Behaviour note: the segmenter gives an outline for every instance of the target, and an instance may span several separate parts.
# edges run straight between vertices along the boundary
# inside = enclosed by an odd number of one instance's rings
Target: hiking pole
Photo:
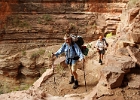
[[[52,57],[52,63],[53,75],[54,73],[54,59]],[[54,77],[54,83],[56,83],[55,80],[55,74]],[[53,53],[52,54],[53,56]]]
[[[84,64],[84,59],[83,61],[83,67],[84,75],[85,87],[87,93],[86,81],[85,75]]]

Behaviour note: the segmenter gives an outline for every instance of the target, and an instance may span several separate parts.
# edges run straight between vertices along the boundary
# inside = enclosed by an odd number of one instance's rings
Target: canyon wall
[[[110,33],[116,34],[116,30],[118,25],[120,21],[120,16],[122,11],[125,7],[127,0],[110,0],[106,1],[102,0],[13,0],[9,1],[3,0],[0,3],[0,31],[0,58],[1,66],[0,64],[1,75],[5,75],[7,72],[7,76],[16,77],[20,71],[21,66],[27,68],[23,59],[22,60],[20,55],[17,56],[13,55],[22,52],[23,55],[26,50],[54,45],[63,43],[63,37],[65,33],[69,33],[81,35],[85,40],[86,44],[87,43],[96,39],[97,39],[100,34],[105,34]],[[33,66],[29,72],[35,68],[35,61],[32,62]],[[7,71],[12,70],[11,73]],[[30,62],[30,68],[32,66]],[[30,75],[32,76],[32,72]]]
[[[88,0],[90,1],[82,0],[48,0],[36,0],[32,1],[28,0],[19,0],[7,1],[3,0],[0,4],[1,10],[0,17],[1,15],[0,23],[1,27],[0,34],[0,44],[1,42],[0,49],[1,49],[0,54],[8,55],[12,53],[16,53],[20,51],[34,48],[39,47],[46,46],[54,44],[62,43],[63,41],[63,35],[68,32],[80,35],[82,35],[86,41],[87,42],[97,39],[97,35],[93,35],[96,34],[106,33],[113,32],[115,35],[117,24],[120,20],[120,16],[122,9],[124,9],[125,5],[125,1],[121,1],[109,0],[105,2],[102,1],[104,0]],[[95,32],[98,27],[99,32]],[[112,16],[116,13],[115,17]]]

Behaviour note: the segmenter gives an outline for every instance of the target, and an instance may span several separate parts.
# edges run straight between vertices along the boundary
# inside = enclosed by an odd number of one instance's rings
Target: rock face
[[[118,35],[117,39],[112,44],[108,45],[112,48],[108,48],[108,55],[106,55],[106,60],[105,62],[106,66],[102,69],[101,73],[101,77],[99,82],[96,87],[94,87],[92,92],[85,94],[78,94],[66,95],[63,97],[59,97],[50,95],[43,91],[39,91],[37,88],[41,85],[42,81],[46,80],[46,79],[53,74],[52,69],[47,70],[42,76],[39,80],[34,83],[35,88],[29,88],[31,89],[25,91],[13,92],[8,94],[4,94],[0,95],[0,99],[4,100],[6,99],[21,100],[26,99],[31,100],[38,99],[59,100],[57,99],[64,100],[88,100],[86,99],[93,100],[95,96],[96,97],[101,97],[101,100],[109,100],[108,98],[104,98],[100,96],[107,95],[114,95],[110,92],[112,92],[110,88],[114,88],[119,87],[121,86],[126,76],[129,81],[127,82],[130,89],[131,88],[135,88],[139,89],[140,88],[139,79],[139,70],[137,70],[133,71],[133,69],[138,67],[139,69],[139,52],[140,48],[139,41],[139,35],[138,35],[134,38],[135,31],[133,30],[138,30],[139,24],[140,20],[140,14],[138,10],[138,8],[136,8],[132,10],[128,10],[128,15],[130,14],[130,16],[127,16],[126,20],[121,19],[122,23],[119,24],[119,30],[117,31]],[[31,54],[34,51],[28,52],[27,51],[27,56],[24,51],[23,54],[24,56],[21,57],[21,54],[8,57],[3,56],[1,57],[6,58],[1,60],[1,66],[0,68],[3,69],[3,67],[7,68],[7,63],[8,63],[12,66],[8,67],[10,69],[17,69],[20,63],[21,65],[25,67],[20,71],[24,74],[28,76],[30,73],[30,69],[34,69],[46,63],[50,66],[49,59],[50,55],[49,54],[49,50],[44,52],[46,56],[42,56],[40,52],[39,53]],[[117,99],[122,100],[131,99],[138,95],[138,98],[135,99],[137,100],[139,99],[139,90],[136,95],[135,93],[130,96],[134,95],[132,96],[134,97],[126,98],[124,95],[124,91],[122,91],[122,95],[118,94],[119,95],[115,97],[112,99]],[[127,20],[128,21],[126,25],[123,26],[125,27],[121,27],[124,22],[122,22]],[[31,73],[36,75],[36,69],[35,71]],[[131,23],[130,21],[128,18],[131,18]],[[15,63],[10,63],[10,61],[14,62]],[[134,13],[130,12],[134,10]],[[139,34],[139,30],[138,32],[135,34]],[[42,59],[43,57],[43,60],[39,60]],[[122,15],[121,18],[123,18]],[[136,26],[138,27],[133,27]],[[4,39],[3,42],[4,44]]]
[[[102,72],[104,76],[107,81],[108,85],[108,88],[115,88],[121,86],[122,83],[121,83],[124,78],[124,74],[129,72],[130,70],[130,68],[134,68],[135,66],[135,64],[130,57],[124,56],[119,57],[113,56],[107,56],[107,67],[104,68]]]
[[[67,2],[60,0],[36,0],[32,1],[28,0],[14,0],[6,2],[1,0],[0,4],[0,9],[1,7],[0,18],[1,29],[0,32],[0,53],[1,71],[1,75],[5,75],[6,72],[7,76],[14,77],[18,76],[18,72],[26,76],[40,76],[40,72],[37,70],[42,66],[47,66],[47,61],[37,53],[33,53],[29,56],[23,56],[26,54],[26,50],[44,47],[55,44],[59,44],[63,42],[63,34],[68,33],[77,34],[83,36],[85,42],[89,42],[93,40],[97,39],[98,35],[110,32],[115,32],[117,25],[120,21],[120,16],[123,9],[125,8],[126,2],[118,3],[116,2],[120,2],[119,0],[112,4],[113,0],[104,2],[96,1],[89,1],[85,2],[85,0],[80,0],[76,2],[74,1],[67,1]],[[13,71],[8,72],[5,71],[5,67],[6,68]],[[21,53],[13,58],[12,56],[18,53]],[[35,56],[35,59],[32,59],[32,56]]]
[[[1,36],[0,38],[1,42],[0,50],[1,48],[1,54],[7,55],[21,51],[38,47],[47,46],[53,43],[55,44],[58,43],[62,43],[63,41],[63,35],[68,32],[80,35],[82,35],[86,41],[86,42],[91,41],[97,39],[96,32],[94,32],[96,28],[94,27],[97,27],[99,31],[99,34],[106,32],[106,33],[111,32],[115,32],[116,30],[117,24],[120,20],[119,16],[118,15],[120,15],[123,8],[125,7],[126,3],[116,3],[118,2],[112,4],[113,1],[100,3],[98,0],[94,2],[93,1],[85,2],[85,0],[80,0],[76,2],[72,1],[65,2],[60,0],[39,0],[31,1],[25,0],[27,1],[20,1],[14,0],[10,2],[0,2],[8,9],[4,10],[2,6],[2,11],[0,15],[2,16],[1,21],[1,28],[0,32]],[[113,13],[109,17],[107,13],[105,17],[101,14],[110,12],[111,10]],[[92,7],[96,7],[96,10],[92,11]],[[119,11],[114,12],[114,10],[112,9],[119,9]],[[115,17],[114,13],[115,13],[119,14]],[[106,19],[107,19],[107,26],[106,23],[105,18]],[[103,9],[107,9],[104,12]],[[105,5],[107,6],[102,6]]]
[[[63,42],[63,34],[69,32],[75,34],[82,35],[87,43],[97,38],[101,33],[106,34],[112,32],[113,34],[117,34],[117,38],[108,50],[110,51],[106,57],[106,65],[101,72],[101,78],[98,84],[95,88],[96,91],[90,93],[90,97],[84,97],[87,98],[93,98],[97,93],[97,97],[105,95],[112,95],[110,89],[118,87],[122,85],[125,75],[132,77],[128,73],[135,67],[140,65],[139,57],[140,39],[139,30],[140,20],[139,7],[126,11],[125,7],[126,5],[126,0],[121,3],[117,3],[121,0],[115,0],[117,2],[112,4],[113,0],[109,0],[109,2],[99,2],[98,0],[94,2],[89,0],[89,2],[85,2],[85,0],[62,2],[58,0],[57,1],[49,0],[22,0],[18,1],[14,0],[11,2],[1,2],[0,6],[4,4],[5,10],[2,9],[2,13],[0,13],[1,18],[0,43],[0,75],[3,76],[15,78],[20,74],[24,75],[26,77],[36,77],[40,76],[41,72],[41,67],[46,68],[50,67],[52,63],[50,58],[50,54],[56,50],[51,49],[46,51],[45,52],[46,48],[42,49],[43,47],[55,44],[59,44]],[[83,94],[76,95],[67,95],[64,97],[54,97],[36,89],[41,85],[41,82],[47,79],[52,73],[52,69],[50,69],[50,73],[44,73],[42,77],[34,83],[36,90],[30,89],[32,90],[22,91],[21,93],[25,97],[20,97],[17,91],[17,98],[28,99],[26,98],[34,99],[38,98],[40,99],[49,98],[49,100],[62,99],[72,99],[79,100],[82,98],[84,98]],[[139,82],[135,81],[139,79],[138,75],[127,85],[131,88],[140,88]],[[1,98],[6,99],[5,95],[2,95]],[[38,48],[38,50],[28,50]],[[93,9],[97,7],[99,9]],[[131,85],[135,83],[135,86]],[[13,95],[12,93],[8,95]],[[125,25],[122,23],[126,23]]]
[[[111,95],[110,89],[108,88],[112,88],[121,87],[124,80],[126,79],[129,81],[125,82],[125,86],[127,82],[129,88],[135,88],[139,89],[140,84],[139,83],[139,82],[135,80],[138,80],[140,77],[138,73],[139,73],[139,58],[140,54],[139,41],[140,35],[139,37],[140,31],[137,30],[139,30],[140,14],[139,12],[140,10],[138,7],[135,7],[135,8],[128,10],[123,13],[121,17],[122,18],[121,21],[122,24],[119,25],[117,31],[117,36],[118,36],[110,46],[112,48],[109,48],[108,53],[106,56],[106,66],[101,72],[101,78],[98,85],[97,85],[98,87],[97,96],[108,95],[106,94]],[[124,19],[124,14],[127,15]],[[127,78],[123,77],[126,76],[127,76]],[[100,88],[103,88],[101,91]],[[103,92],[108,91],[105,93]],[[119,28],[120,27],[122,28]],[[134,70],[136,71],[133,71]]]

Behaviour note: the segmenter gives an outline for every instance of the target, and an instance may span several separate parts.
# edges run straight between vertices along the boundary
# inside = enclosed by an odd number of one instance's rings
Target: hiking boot
[[[102,63],[101,59],[99,59],[99,63]]]
[[[76,79],[75,82],[73,83],[75,83],[73,87],[73,89],[74,89],[78,88],[79,84],[78,86],[78,81]]]
[[[102,65],[102,61],[101,60],[100,65]]]
[[[69,83],[70,84],[74,83],[74,76],[71,76],[71,79]]]

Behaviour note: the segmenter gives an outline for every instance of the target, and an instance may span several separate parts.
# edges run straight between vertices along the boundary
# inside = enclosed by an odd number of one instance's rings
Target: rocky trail
[[[76,89],[72,89],[73,84],[69,84],[70,75],[69,70],[69,68],[65,66],[64,61],[64,57],[62,56],[56,59],[56,61],[54,64],[54,72],[52,68],[49,69],[49,67],[39,78],[39,79],[34,82],[32,86],[30,86],[28,90],[18,91],[14,91],[10,93],[0,95],[0,100],[47,100],[73,100],[82,100],[80,99],[87,100],[119,100],[139,100],[140,98],[140,90],[135,88],[129,88],[129,86],[127,85],[131,85],[131,87],[134,83],[130,83],[128,84],[128,77],[133,79],[133,78],[137,76],[139,79],[139,69],[133,69],[133,70],[130,75],[124,76],[127,78],[124,78],[122,86],[111,90],[110,94],[108,94],[108,89],[107,91],[104,87],[96,88],[101,85],[100,84],[104,86],[106,84],[102,84],[100,78],[101,80],[101,70],[105,68],[106,66],[105,61],[103,61],[103,65],[100,65],[98,62],[98,55],[95,48],[89,48],[89,52],[88,56],[85,57],[86,60],[84,64],[84,66],[82,62],[78,62],[78,70],[77,70],[79,82],[79,87]],[[106,95],[97,96],[96,94],[98,90],[99,94],[98,95],[102,94],[102,91],[105,95],[107,93],[107,95]],[[115,39],[109,39],[110,43]],[[92,47],[94,45],[95,41],[92,43]],[[135,85],[137,81],[138,83],[136,84],[140,84],[139,83],[137,80],[135,83]],[[106,59],[106,55],[105,55],[104,59]],[[106,54],[108,53],[108,51],[107,50]],[[86,81],[86,85],[85,87],[85,83]],[[101,90],[101,91],[99,90],[100,88]],[[85,74],[85,79],[84,77]]]
[[[79,62],[79,69],[77,70],[79,83],[79,87],[76,89],[72,89],[73,84],[69,84],[70,76],[71,78],[70,74],[69,69],[68,67],[63,68],[65,69],[57,68],[56,66],[54,73],[54,75],[53,75],[47,80],[43,83],[42,84],[40,88],[42,90],[44,90],[49,93],[53,95],[59,96],[63,96],[67,94],[78,94],[76,93],[80,94],[86,92],[90,92],[94,86],[98,83],[99,77],[99,72],[100,68],[104,67],[104,65],[99,65],[97,61],[92,59],[91,60],[87,60],[84,64],[84,66],[82,62]],[[58,67],[60,67],[59,65]],[[85,75],[85,79],[84,77]]]

